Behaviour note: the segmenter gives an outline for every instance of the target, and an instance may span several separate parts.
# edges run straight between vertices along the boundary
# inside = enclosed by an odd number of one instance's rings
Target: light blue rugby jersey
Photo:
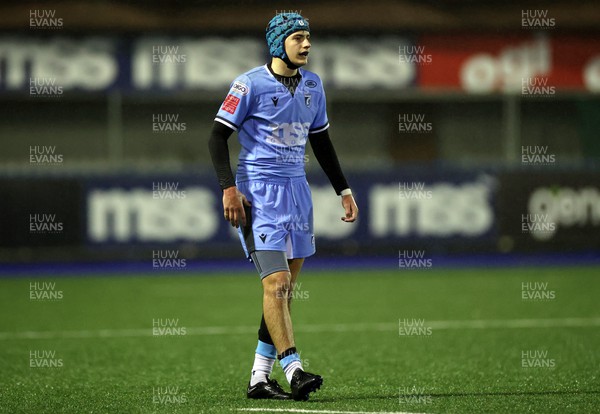
[[[316,133],[326,130],[329,126],[326,110],[326,99],[321,80],[315,73],[300,69],[301,79],[293,97],[286,87],[277,81],[266,65],[252,69],[236,78],[232,84],[229,92],[216,116],[215,120],[237,131],[241,147],[237,172],[237,180],[305,176],[304,162],[305,148],[309,133]]]

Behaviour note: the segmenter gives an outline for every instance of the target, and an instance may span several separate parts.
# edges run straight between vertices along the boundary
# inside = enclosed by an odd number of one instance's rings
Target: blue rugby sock
[[[303,370],[300,358],[297,352],[296,353],[294,347],[292,354],[286,351],[281,355],[288,355],[284,357],[280,357],[280,364],[284,372],[289,383],[291,383],[292,376],[296,369],[300,369]]]
[[[261,382],[266,382],[272,370],[276,358],[277,352],[275,346],[258,340],[252,372],[250,382],[250,386],[253,386]]]

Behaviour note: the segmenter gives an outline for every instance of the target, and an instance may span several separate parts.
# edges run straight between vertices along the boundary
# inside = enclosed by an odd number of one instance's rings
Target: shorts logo
[[[247,95],[249,92],[249,87],[243,83],[239,81],[237,81],[232,85],[231,92],[236,92],[242,95],[243,96]]]
[[[305,84],[308,88],[315,88],[317,85],[316,81],[312,80],[307,80],[306,79]]]
[[[305,94],[304,96],[304,100],[307,107],[310,107],[311,103],[311,95],[309,94]]]
[[[223,110],[230,113],[230,114],[234,114],[240,101],[240,98],[230,94],[228,94],[221,108]]]
[[[264,245],[267,235],[263,233],[259,235],[259,237],[263,243]]]

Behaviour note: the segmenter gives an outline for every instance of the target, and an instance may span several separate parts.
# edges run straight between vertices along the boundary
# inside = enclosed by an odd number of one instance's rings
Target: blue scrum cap
[[[266,38],[269,50],[271,56],[283,59],[287,58],[284,45],[286,38],[295,32],[304,30],[310,32],[308,20],[297,13],[280,13],[271,19],[266,29]]]

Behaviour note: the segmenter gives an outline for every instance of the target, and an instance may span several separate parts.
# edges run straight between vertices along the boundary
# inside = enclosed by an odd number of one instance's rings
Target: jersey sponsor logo
[[[309,88],[315,88],[317,86],[317,82],[313,80],[306,80],[305,82],[305,86]]]
[[[232,114],[234,114],[240,101],[240,98],[230,94],[228,94],[221,108],[223,110]]]
[[[305,145],[307,140],[310,123],[304,123],[295,122],[291,123],[270,124],[271,133],[266,138],[267,143],[269,143],[281,146],[290,146]]]
[[[232,85],[231,92],[236,92],[242,95],[243,96],[247,95],[249,92],[249,87],[243,83],[239,81],[237,81]]]
[[[274,106],[278,106],[277,105],[279,98],[275,96],[271,98],[273,102]]]
[[[308,107],[310,107],[311,103],[311,95],[309,94],[305,94],[304,97],[305,105]]]

